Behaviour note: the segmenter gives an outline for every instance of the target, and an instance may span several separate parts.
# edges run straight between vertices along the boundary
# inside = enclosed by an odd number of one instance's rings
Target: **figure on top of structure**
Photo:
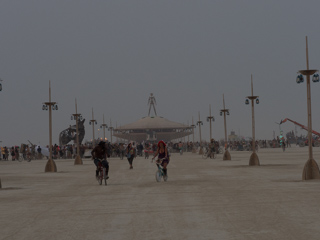
[[[156,117],[157,115],[155,105],[156,105],[156,101],[154,95],[153,97],[153,93],[151,93],[149,99],[148,98],[149,111],[148,116],[150,116],[151,108],[152,107],[153,107],[155,114]]]

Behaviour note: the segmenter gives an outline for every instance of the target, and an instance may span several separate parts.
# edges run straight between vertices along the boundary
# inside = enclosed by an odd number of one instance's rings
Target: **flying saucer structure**
[[[179,123],[171,121],[159,116],[148,116],[141,119],[135,122],[122,126],[118,128],[114,129],[114,133],[113,136],[127,140],[132,141],[140,142],[147,141],[157,141],[161,140],[165,141],[169,141],[187,136],[193,133],[193,127],[189,126]]]

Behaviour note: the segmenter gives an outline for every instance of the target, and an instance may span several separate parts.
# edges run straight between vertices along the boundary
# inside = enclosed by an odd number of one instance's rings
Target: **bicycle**
[[[97,169],[98,173],[98,176],[96,177],[99,184],[100,185],[102,185],[103,179],[105,183],[105,185],[107,185],[107,181],[108,177],[107,178],[106,168],[104,167],[103,166],[101,161],[99,161]]]
[[[212,153],[210,149],[206,148],[206,149],[203,154],[202,157],[202,158],[207,159],[209,157],[215,159],[216,158],[216,154],[214,152]],[[211,157],[211,154],[213,154],[213,157]]]
[[[181,147],[179,150],[180,155],[184,154],[183,153],[183,149]]]
[[[160,182],[163,177],[164,182],[165,181],[167,181],[168,177],[168,176],[164,174],[163,167],[161,165],[162,161],[166,159],[167,158],[164,158],[156,160],[156,164],[158,168],[158,171],[157,169],[155,177],[157,182]]]
[[[21,162],[24,160],[28,162],[31,162],[32,158],[30,154],[25,154],[27,155],[19,155],[19,158],[17,159],[20,163]]]

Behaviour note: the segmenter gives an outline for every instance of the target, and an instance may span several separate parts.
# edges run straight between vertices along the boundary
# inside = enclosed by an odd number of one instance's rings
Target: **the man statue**
[[[156,117],[157,115],[155,105],[156,105],[156,101],[154,95],[153,97],[153,93],[151,93],[149,99],[148,98],[149,111],[148,116],[150,116],[151,108],[152,107],[153,107]]]

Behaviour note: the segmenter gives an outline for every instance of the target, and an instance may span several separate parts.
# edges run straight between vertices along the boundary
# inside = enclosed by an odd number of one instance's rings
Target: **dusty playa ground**
[[[44,173],[46,160],[27,162],[0,162],[0,177],[2,181],[2,188],[0,192],[0,239],[109,239],[113,240],[133,239],[137,240],[164,239],[241,239],[246,240],[266,239],[291,239],[320,239],[320,180],[302,181],[302,171],[307,158],[307,148],[292,148],[283,153],[281,149],[259,149],[260,167],[248,167],[250,152],[231,152],[232,161],[222,161],[222,154],[213,160],[209,159],[203,160],[200,155],[189,153],[172,155],[168,173],[169,177],[168,182],[155,182],[156,165],[141,157],[134,160],[133,170],[129,170],[129,165],[126,160],[110,159],[110,178],[107,186],[100,186],[95,179],[94,167],[91,160],[85,158],[83,166],[73,166],[73,160],[56,160],[58,173]],[[320,164],[320,148],[314,148],[314,159]]]

